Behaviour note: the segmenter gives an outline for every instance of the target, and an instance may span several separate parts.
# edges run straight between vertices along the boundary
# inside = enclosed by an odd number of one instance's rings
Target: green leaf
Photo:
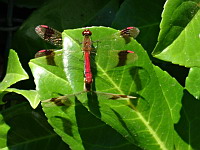
[[[198,52],[198,49],[200,49],[200,39],[199,35],[200,31],[199,25],[200,27],[200,21],[199,23],[200,17],[200,11],[198,11],[198,12],[193,18],[190,22],[184,29],[174,42],[160,53],[160,54],[154,56],[156,57],[163,60],[173,62],[171,63],[182,65],[188,67],[200,66],[199,58],[200,56]]]
[[[36,89],[38,93],[41,100],[48,99],[54,97],[55,97],[66,94],[67,93],[72,93],[72,91],[67,80],[66,81],[66,77],[63,71],[62,56],[62,50],[61,50],[54,52],[57,54],[51,58],[40,57],[35,59],[32,59],[29,63],[29,65],[33,74],[35,83],[36,85]]]
[[[69,144],[71,149],[76,150],[89,149],[93,148],[94,149],[99,149],[106,150],[110,149],[111,146],[113,150],[130,149],[140,149],[124,139],[120,134],[115,131],[110,127],[104,123],[102,122],[90,113],[83,106],[74,96],[69,96],[67,100],[67,102],[65,102],[66,106],[58,106],[52,103],[45,103],[47,102],[42,103],[43,105],[43,109],[49,119],[49,123],[53,126],[54,130],[62,137],[63,141],[64,141]]]
[[[16,52],[15,51],[11,49],[9,54],[8,63],[6,74],[6,75],[3,80],[0,84],[0,91],[4,91],[5,89],[9,87],[13,84],[19,81],[23,80],[28,79],[28,76],[24,69],[23,69],[21,65],[18,57]]]
[[[6,143],[7,145],[7,133],[10,128],[5,122],[4,122],[2,114],[0,114],[0,149],[5,148],[7,147]]]
[[[187,92],[183,87],[181,87],[175,79],[169,76],[169,74],[168,74],[157,67],[154,67],[155,70],[159,80],[159,82],[170,109],[171,115],[175,124],[174,133],[174,142],[175,148],[179,150],[194,149],[198,149],[200,148],[198,142],[197,142],[199,138],[199,132],[198,130],[200,122],[199,115],[199,109],[200,103],[194,99],[194,97]]]
[[[184,39],[184,34],[188,34],[185,38],[190,39],[191,39],[197,34],[194,34],[193,37],[188,36],[194,33],[192,32],[195,32],[199,31],[198,28],[198,24],[194,24],[189,22],[193,21],[191,22],[196,22],[198,21],[192,18],[196,15],[198,19],[197,15],[199,8],[199,0],[192,0],[194,1],[186,0],[187,1],[179,0],[167,0],[165,4],[163,13],[162,14],[162,20],[160,26],[160,31],[158,39],[158,42],[154,50],[153,54],[156,55],[160,53],[170,45],[177,41],[176,39],[180,37],[181,37],[182,41],[179,41],[183,44],[185,42],[189,42],[189,40]],[[179,49],[178,51],[176,46],[176,52],[178,55],[182,47],[178,47]],[[185,26],[191,26],[191,29],[188,27]],[[185,29],[188,28],[190,29]],[[184,32],[186,33],[181,33]]]
[[[23,90],[12,88],[7,88],[9,87],[13,84],[22,80],[28,79],[29,78],[28,75],[22,67],[20,63],[19,59],[16,52],[14,50],[10,50],[8,61],[8,64],[6,74],[3,80],[0,84],[0,104],[3,104],[2,100],[3,96],[9,92],[14,92],[22,95],[27,98],[32,107],[35,108],[37,107],[40,101],[40,100],[36,91],[32,90]]]
[[[168,106],[163,95],[160,95],[162,92],[160,88],[156,88],[155,85],[158,85],[158,81],[151,64],[146,54],[140,45],[133,40],[129,43],[126,43],[124,39],[119,36],[119,31],[108,28],[102,27],[98,28],[90,28],[93,34],[92,40],[100,42],[96,45],[97,49],[97,53],[95,57],[95,65],[93,67],[95,82],[95,90],[108,93],[123,94],[130,95],[136,93],[144,99],[138,99],[138,102],[137,106],[133,106],[134,100],[122,101],[118,100],[114,101],[110,100],[104,96],[97,93],[97,99],[95,96],[90,99],[86,96],[80,97],[81,102],[96,116],[111,126],[124,136],[129,141],[143,148],[150,149],[171,149],[172,140],[170,137],[173,136],[170,132],[172,131],[172,122]],[[71,30],[65,31],[63,35],[64,41],[64,56],[63,60],[65,68],[66,75],[75,93],[83,90],[83,78],[81,74],[83,71],[83,64],[79,63],[82,55],[80,51],[81,47],[75,43],[71,42],[69,36],[75,39],[80,40],[77,35],[80,35],[83,30],[82,28],[77,30]],[[111,65],[116,66],[115,61],[119,61],[117,57],[110,56],[109,54],[116,50],[133,50],[137,56],[133,63],[123,66],[114,68],[110,68]],[[165,142],[162,139],[161,133],[164,128],[169,136]],[[162,114],[160,120],[154,115],[158,114]],[[164,105],[162,110],[158,109],[160,105]],[[159,96],[154,96],[160,92]],[[95,98],[99,101],[95,103]],[[154,129],[158,127],[157,132]],[[165,122],[160,121],[165,119]],[[163,101],[159,102],[161,98]],[[155,122],[152,125],[151,122]],[[144,141],[150,141],[148,143]]]
[[[39,105],[40,101],[39,96],[37,92],[38,91],[32,90],[23,90],[12,88],[8,88],[4,91],[9,92],[15,92],[15,93],[23,95],[29,102],[32,108],[34,109]]]
[[[160,86],[164,95],[167,100],[168,106],[170,108],[170,112],[173,119],[174,123],[177,123],[180,118],[180,113],[179,115],[182,106],[181,102],[183,94],[183,90],[184,90],[182,86],[173,78],[166,72],[162,71],[160,68],[155,66],[154,68],[157,75],[157,77],[159,81]]]
[[[96,53],[97,54],[91,53],[92,57],[91,59],[96,61],[91,61],[94,81],[92,88],[96,91],[109,93],[133,95],[139,98],[136,100],[111,100],[112,95],[99,93],[84,93],[76,95],[78,100],[95,116],[108,124],[124,137],[125,140],[130,143],[144,149],[173,149],[173,123],[169,105],[167,104],[167,100],[164,96],[153,67],[146,53],[140,45],[133,39],[126,40],[120,36],[119,31],[110,28],[102,27],[93,27],[89,29],[93,32],[92,39],[94,41],[98,41],[93,43]],[[31,67],[36,66],[32,70],[36,83],[37,90],[41,97],[41,99],[45,99],[68,94],[67,98],[71,103],[66,106],[61,108],[56,108],[59,106],[51,107],[46,113],[46,104],[43,104],[44,110],[55,130],[70,146],[72,148],[77,141],[80,145],[81,142],[86,140],[82,134],[78,132],[82,129],[76,128],[80,125],[77,119],[80,113],[76,113],[76,101],[71,98],[73,93],[84,91],[83,62],[83,55],[81,51],[82,47],[79,43],[83,38],[81,35],[83,29],[78,29],[74,30],[67,30],[63,32],[64,46],[64,50],[56,52],[53,58],[55,61],[54,65],[45,66],[48,64],[49,57],[44,57],[35,59],[30,62]],[[134,51],[133,54],[127,57],[127,64],[118,67],[119,60],[119,56],[113,57],[119,50],[127,50]],[[63,130],[61,121],[63,117],[66,117],[67,122],[71,122],[71,131],[75,136],[69,137],[68,132]],[[60,113],[61,117],[53,113],[55,112],[54,109],[61,109]],[[93,139],[93,136],[88,135],[87,139]],[[88,128],[88,133],[92,132],[92,128]],[[84,123],[89,121],[85,118]],[[165,136],[163,136],[163,132],[166,132]],[[38,71],[36,64],[38,65]]]
[[[190,93],[191,94],[197,99],[199,99],[200,97],[200,88],[199,84],[200,86],[199,76],[200,72],[200,68],[194,67],[195,68],[191,68],[188,76],[186,80],[186,88]]]

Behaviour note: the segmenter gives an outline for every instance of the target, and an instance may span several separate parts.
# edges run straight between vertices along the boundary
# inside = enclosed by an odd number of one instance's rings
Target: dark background
[[[15,33],[28,17],[36,10],[45,4],[49,0],[30,0],[26,1],[20,0],[1,0],[0,3],[0,47],[1,45],[0,54],[0,80],[2,80],[5,74],[6,70],[6,63],[9,49],[12,48],[17,51],[21,62],[24,68],[30,73],[27,63],[34,55],[27,52],[27,57],[24,58],[26,51],[21,52],[20,47],[16,47],[16,43],[23,43],[23,36],[21,41],[18,40],[21,38],[17,38],[18,41],[13,45],[13,38]],[[160,1],[154,0],[151,5],[156,7],[151,9],[151,6],[142,6],[136,10],[133,15],[133,19],[131,18],[130,22],[138,27],[141,31],[140,35],[137,39],[138,42],[142,44],[147,51],[150,57],[153,62],[164,70],[165,70],[178,80],[180,84],[184,86],[185,82],[185,78],[188,73],[188,69],[169,63],[158,60],[152,57],[151,54],[152,51],[155,46],[157,38],[159,31],[159,21],[161,21],[161,16],[163,6],[165,1]],[[122,29],[121,25],[114,23],[108,22],[113,19],[114,15],[109,18],[105,19],[95,19],[98,18],[106,18],[108,14],[101,14],[92,20],[87,24],[88,26],[93,25],[104,25],[113,27],[117,29]],[[155,23],[156,22],[158,23],[156,28],[149,28],[145,26],[151,23]],[[153,18],[148,19],[150,15],[145,18],[145,14],[149,12],[151,15],[151,10]],[[72,28],[82,27],[84,25],[78,24],[69,27]],[[126,1],[122,0],[118,0],[119,4],[122,4]],[[158,9],[157,13],[152,12],[153,9]],[[139,16],[144,16],[141,18],[137,18],[137,12]],[[124,25],[130,25],[126,22],[124,22]],[[149,32],[150,30],[154,30],[154,32]],[[88,0],[87,5],[91,2]],[[60,27],[62,31],[64,27]],[[152,34],[153,33],[152,37],[148,34]],[[74,21],[76,24],[76,17]],[[34,88],[33,85],[29,87]],[[158,8],[158,5],[162,7]],[[34,51],[30,53],[35,53]],[[139,6],[143,3],[139,4]],[[27,84],[31,85],[30,83]],[[133,2],[136,3],[138,2]],[[86,16],[81,16],[84,17]],[[29,81],[24,81],[27,82]]]
[[[12,43],[13,35],[21,25],[36,8],[29,8],[21,6],[15,4],[13,0],[9,0],[4,2],[2,1],[0,1],[0,79],[2,80],[3,76],[4,78],[6,67],[6,62],[8,54],[8,51],[11,47],[12,49]]]

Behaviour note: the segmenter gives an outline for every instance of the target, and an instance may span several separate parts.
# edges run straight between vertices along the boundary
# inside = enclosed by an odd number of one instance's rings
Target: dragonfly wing
[[[62,33],[48,26],[44,25],[40,25],[36,27],[35,30],[36,32],[41,38],[50,43],[53,45],[57,46],[58,47],[62,47]]]
[[[128,95],[116,94],[112,93],[108,93],[97,91],[81,91],[83,92],[79,92],[74,94],[70,94],[62,96],[41,101],[44,103],[46,103],[46,106],[50,106],[53,105],[49,103],[53,103],[58,106],[67,106],[67,107],[71,106],[71,99],[74,99],[75,97],[76,96],[83,100],[81,101],[83,102],[84,98],[86,102],[87,100],[87,98],[94,99],[92,100],[97,100],[97,99],[102,101],[103,100],[124,100],[137,99],[138,97]],[[98,99],[99,98],[101,99]]]
[[[139,35],[140,31],[138,28],[134,27],[128,27],[126,28],[121,30],[120,32],[121,36],[125,37],[123,38],[131,37],[135,38]]]

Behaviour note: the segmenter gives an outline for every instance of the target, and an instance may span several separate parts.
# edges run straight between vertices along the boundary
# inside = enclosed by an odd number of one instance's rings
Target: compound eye
[[[92,33],[89,29],[85,29],[82,33],[83,36],[91,36],[92,34]]]

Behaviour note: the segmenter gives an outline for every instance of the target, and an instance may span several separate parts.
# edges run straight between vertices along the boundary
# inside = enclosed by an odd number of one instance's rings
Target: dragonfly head
[[[85,29],[82,33],[83,36],[91,36],[92,34],[92,33],[89,29]]]

